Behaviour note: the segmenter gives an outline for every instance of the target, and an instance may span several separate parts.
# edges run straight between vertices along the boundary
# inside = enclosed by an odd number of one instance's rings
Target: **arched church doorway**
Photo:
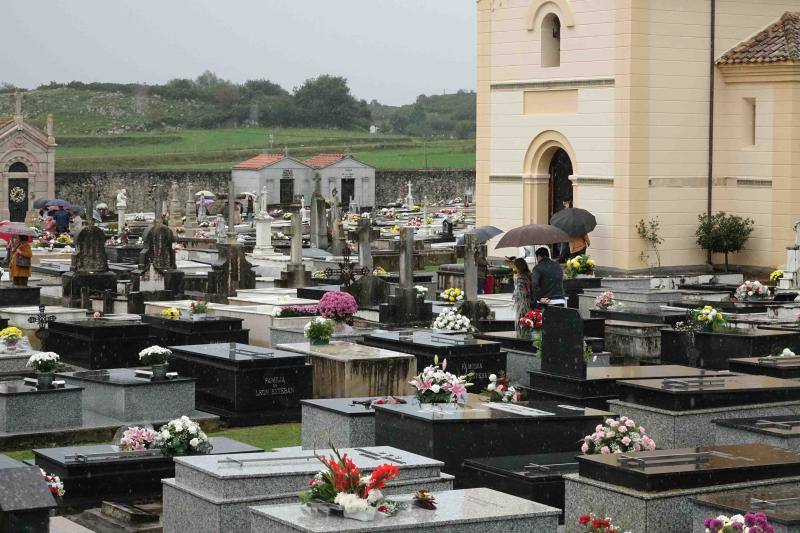
[[[9,220],[17,222],[24,222],[28,208],[29,189],[28,168],[25,163],[17,161],[9,166],[9,177],[7,185],[9,213]]]
[[[549,215],[551,216],[565,207],[571,207],[573,198],[572,183],[569,178],[573,174],[572,162],[566,151],[559,147],[553,154],[549,166],[549,189],[550,193],[549,210]]]

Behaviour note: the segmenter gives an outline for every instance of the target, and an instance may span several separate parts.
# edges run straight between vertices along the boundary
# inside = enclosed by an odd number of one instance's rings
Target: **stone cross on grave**
[[[163,206],[166,196],[166,192],[164,186],[161,184],[154,184],[151,188],[150,196],[154,203],[154,224],[159,224],[162,222]]]
[[[88,225],[92,225],[95,223],[93,215],[97,199],[97,195],[96,188],[90,185],[84,190],[83,195],[83,201],[85,205],[86,212],[86,216]]]
[[[49,323],[54,321],[58,318],[54,315],[47,315],[45,308],[45,305],[40,304],[38,307],[39,311],[36,316],[30,316],[27,321],[32,324],[38,324],[38,329],[35,334],[38,339],[43,343],[49,334],[48,327]]]
[[[340,285],[346,288],[354,281],[356,275],[366,276],[370,273],[370,269],[364,266],[360,266],[355,263],[350,261],[351,253],[350,247],[345,245],[342,251],[343,262],[338,263],[339,267],[338,269],[325,268],[325,276],[328,277],[339,276]]]
[[[373,259],[371,249],[371,242],[373,241],[375,236],[372,230],[370,219],[366,215],[361,217],[357,229],[358,241],[359,263],[371,271],[373,267]]]

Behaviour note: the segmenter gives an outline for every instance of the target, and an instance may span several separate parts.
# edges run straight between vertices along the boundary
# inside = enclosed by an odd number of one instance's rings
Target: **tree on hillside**
[[[265,79],[247,80],[243,87],[243,93],[246,98],[253,98],[261,96],[284,96],[290,94],[279,85]]]
[[[354,127],[367,128],[370,124],[371,118],[365,101],[359,101],[351,95],[346,78],[324,75],[306,81],[301,87],[295,89],[294,95],[295,105],[298,111],[300,118],[305,125],[311,126],[345,128]]]

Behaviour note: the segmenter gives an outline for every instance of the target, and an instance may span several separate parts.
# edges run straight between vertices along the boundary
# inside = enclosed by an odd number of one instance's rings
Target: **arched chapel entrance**
[[[565,136],[556,131],[548,130],[537,135],[530,144],[525,156],[523,182],[523,224],[535,223],[547,225],[553,213],[563,208],[565,202],[572,203],[573,193],[570,177],[576,172],[576,160],[574,150]]]
[[[9,220],[19,222],[24,222],[28,208],[29,190],[29,170],[27,165],[22,162],[18,161],[13,163],[9,166],[8,173],[7,192],[8,196],[7,200],[9,208]]]
[[[572,163],[569,156],[565,150],[558,148],[553,154],[552,158],[549,165],[549,216],[551,216],[565,207],[571,207],[573,198],[572,183],[569,178],[573,174]]]

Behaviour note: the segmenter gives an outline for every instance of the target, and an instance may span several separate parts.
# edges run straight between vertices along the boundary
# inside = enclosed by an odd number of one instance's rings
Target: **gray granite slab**
[[[513,383],[517,383],[527,385],[529,381],[528,374],[529,371],[538,371],[541,367],[541,358],[537,357],[530,352],[525,352],[512,349],[507,349],[506,364],[506,375],[510,377]]]
[[[82,388],[71,386],[46,390],[38,390],[34,387],[27,386],[21,381],[0,383],[0,431],[11,433],[33,432],[81,427],[82,423]]]
[[[746,405],[687,411],[671,411],[615,400],[608,400],[609,410],[633,419],[638,424],[644,427],[647,433],[655,442],[658,448],[666,449],[718,444],[732,444],[731,442],[717,441],[713,423],[717,419],[800,414],[800,402],[780,402],[764,404]]]
[[[166,533],[184,533],[188,531],[195,533],[208,533],[250,531],[251,514],[249,510],[250,506],[297,503],[299,489],[280,494],[220,499],[179,484],[173,479],[163,479],[163,505],[162,524]],[[388,496],[409,494],[423,486],[436,493],[453,489],[454,476],[443,473],[437,477],[431,478],[396,479],[390,482],[382,492]]]
[[[84,388],[83,402],[86,409],[126,421],[141,421],[166,420],[182,416],[194,410],[195,404],[195,379],[179,377],[175,379],[156,381],[136,376],[135,369],[129,368],[80,372],[75,372],[59,374],[67,383]]]
[[[271,341],[273,346],[284,344],[302,343],[307,342],[303,327],[296,327],[292,328],[286,327],[271,327]],[[355,328],[350,331],[344,332],[337,332],[332,336],[332,340],[356,343],[362,341],[364,336],[369,334],[374,330],[371,328]]]
[[[637,491],[623,487],[581,477],[577,474],[566,474],[564,478],[565,482],[565,504],[564,515],[565,533],[583,533],[586,529],[578,524],[579,517],[590,512],[612,518],[615,525],[624,531],[655,533],[669,533],[703,531],[692,528],[693,517],[690,497],[715,492],[726,492],[759,487],[793,487],[800,481],[800,477],[784,478],[763,481],[747,482],[698,488],[649,493]]]
[[[438,508],[433,512],[413,506],[390,517],[380,517],[372,522],[362,522],[316,512],[300,504],[252,507],[252,533],[289,533],[293,532],[314,533],[359,533],[408,531],[425,532],[457,531],[461,533],[485,533],[489,532],[520,533],[556,531],[558,527],[558,509],[485,488],[475,488],[437,493]],[[404,497],[397,500],[408,502],[410,498]]]
[[[322,468],[318,455],[329,454],[330,450],[313,450],[268,452],[248,455],[246,463],[238,463],[236,457],[210,456],[176,457],[176,482],[222,498],[245,497],[259,495],[280,494],[290,490],[302,490],[307,485],[308,479]],[[440,472],[443,462],[386,446],[366,448],[346,448],[339,451],[349,455],[364,473],[368,473],[381,464],[388,463],[397,464],[403,479],[436,477]]]

